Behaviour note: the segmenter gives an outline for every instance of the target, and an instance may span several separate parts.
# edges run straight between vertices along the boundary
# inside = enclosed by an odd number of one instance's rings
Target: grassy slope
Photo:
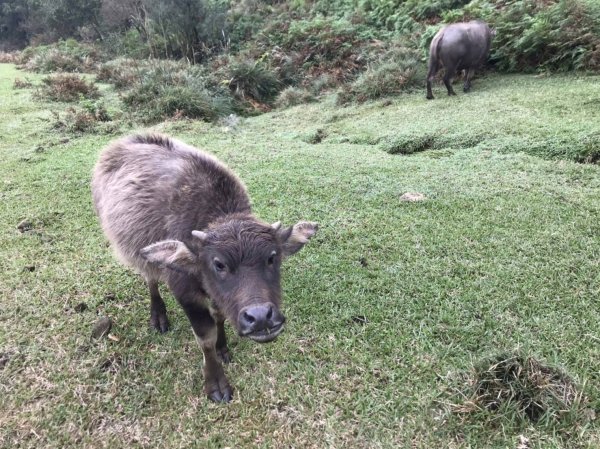
[[[115,136],[64,136],[50,129],[51,109],[63,110],[64,105],[32,103],[29,91],[12,91],[13,78],[22,75],[9,65],[0,65],[0,352],[10,359],[0,371],[0,447],[191,447],[467,447],[516,447],[519,433],[529,437],[533,448],[599,447],[600,433],[595,422],[566,436],[549,427],[471,420],[455,429],[446,424],[441,411],[456,378],[484,357],[516,349],[566,369],[584,389],[596,414],[600,405],[600,269],[600,167],[497,152],[491,148],[440,149],[409,156],[390,156],[371,142],[396,133],[433,131],[450,136],[512,134],[540,138],[557,132],[569,139],[598,129],[598,111],[583,104],[600,98],[600,77],[494,77],[477,81],[472,94],[448,99],[438,90],[438,100],[426,103],[423,92],[395,99],[389,106],[378,103],[340,109],[327,102],[246,119],[234,133],[208,124],[180,121],[154,127],[212,151],[233,167],[248,185],[258,215],[269,221],[317,220],[323,225],[317,239],[287,263],[284,272],[285,311],[289,321],[287,333],[274,344],[259,346],[230,334],[235,361],[226,369],[237,392],[232,405],[211,405],[201,396],[201,358],[184,315],[167,295],[173,331],[159,336],[147,328],[148,302],[142,281],[115,263],[95,220],[89,197],[89,175],[100,148]],[[97,314],[111,315],[119,341],[90,342],[89,335]],[[407,191],[423,192],[430,199],[422,203],[401,203],[398,196]],[[15,226],[24,218],[33,220],[35,231],[20,235]],[[318,128],[328,136],[318,145],[303,143]],[[84,301],[89,310],[77,314],[72,308]],[[352,321],[355,316],[367,317],[365,326]]]

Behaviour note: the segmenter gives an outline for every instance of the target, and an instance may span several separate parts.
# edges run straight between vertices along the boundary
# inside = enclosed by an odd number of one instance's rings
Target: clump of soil
[[[475,367],[472,377],[469,383],[470,391],[466,396],[466,400],[461,404],[455,406],[455,412],[466,413],[482,410],[491,411],[514,409],[518,415],[525,417],[533,422],[537,422],[544,416],[551,420],[559,420],[564,415],[571,411],[582,402],[584,398],[573,380],[560,369],[545,365],[535,358],[518,355],[502,355],[486,361]]]
[[[91,334],[92,338],[97,339],[107,336],[110,331],[112,327],[112,320],[108,317],[100,317],[96,322],[94,326]]]

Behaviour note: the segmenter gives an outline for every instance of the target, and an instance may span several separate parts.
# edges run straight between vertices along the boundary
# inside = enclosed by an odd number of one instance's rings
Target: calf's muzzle
[[[269,342],[275,339],[283,330],[285,321],[285,317],[281,313],[276,306],[270,303],[261,303],[245,307],[239,312],[238,319],[238,326],[239,334],[261,343]]]

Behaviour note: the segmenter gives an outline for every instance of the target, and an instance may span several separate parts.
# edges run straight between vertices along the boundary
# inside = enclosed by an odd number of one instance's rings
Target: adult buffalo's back
[[[427,99],[433,99],[431,84],[439,68],[444,67],[446,71],[443,80],[449,95],[456,95],[451,85],[451,80],[457,71],[466,70],[464,85],[464,91],[468,92],[471,86],[471,79],[475,69],[485,61],[489,53],[493,33],[485,22],[476,20],[464,23],[451,24],[441,29],[434,37],[430,46],[429,65],[427,79]]]

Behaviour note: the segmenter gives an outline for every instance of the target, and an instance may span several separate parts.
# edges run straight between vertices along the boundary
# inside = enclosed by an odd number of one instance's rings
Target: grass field
[[[435,101],[425,101],[425,91],[359,106],[337,107],[333,99],[242,120],[236,128],[177,119],[152,127],[209,150],[231,166],[247,184],[258,217],[291,225],[300,219],[320,222],[320,231],[301,253],[288,260],[282,274],[287,331],[275,342],[265,346],[241,339],[228,328],[234,362],[225,368],[236,394],[229,405],[210,404],[202,395],[201,357],[185,315],[164,289],[172,330],[162,336],[148,329],[149,301],[142,280],[115,262],[93,213],[89,189],[91,169],[104,144],[138,127],[119,111],[118,99],[108,86],[100,87],[114,122],[97,133],[73,134],[52,126],[67,105],[40,101],[31,89],[13,89],[14,79],[25,75],[6,63],[0,66],[0,448],[110,447],[477,448],[600,448],[600,165],[571,162],[592,157],[600,130],[600,76],[490,76],[475,81],[472,93],[448,99],[437,85]],[[489,359],[533,359],[566,377],[575,391],[566,408],[551,406],[532,422],[516,401],[486,409],[470,395]],[[99,315],[113,318],[112,339],[91,340],[92,328]],[[427,137],[426,150],[405,156],[402,143]],[[424,202],[402,202],[404,192],[424,193]],[[537,388],[554,392],[541,379]],[[36,84],[40,77],[26,74]]]

